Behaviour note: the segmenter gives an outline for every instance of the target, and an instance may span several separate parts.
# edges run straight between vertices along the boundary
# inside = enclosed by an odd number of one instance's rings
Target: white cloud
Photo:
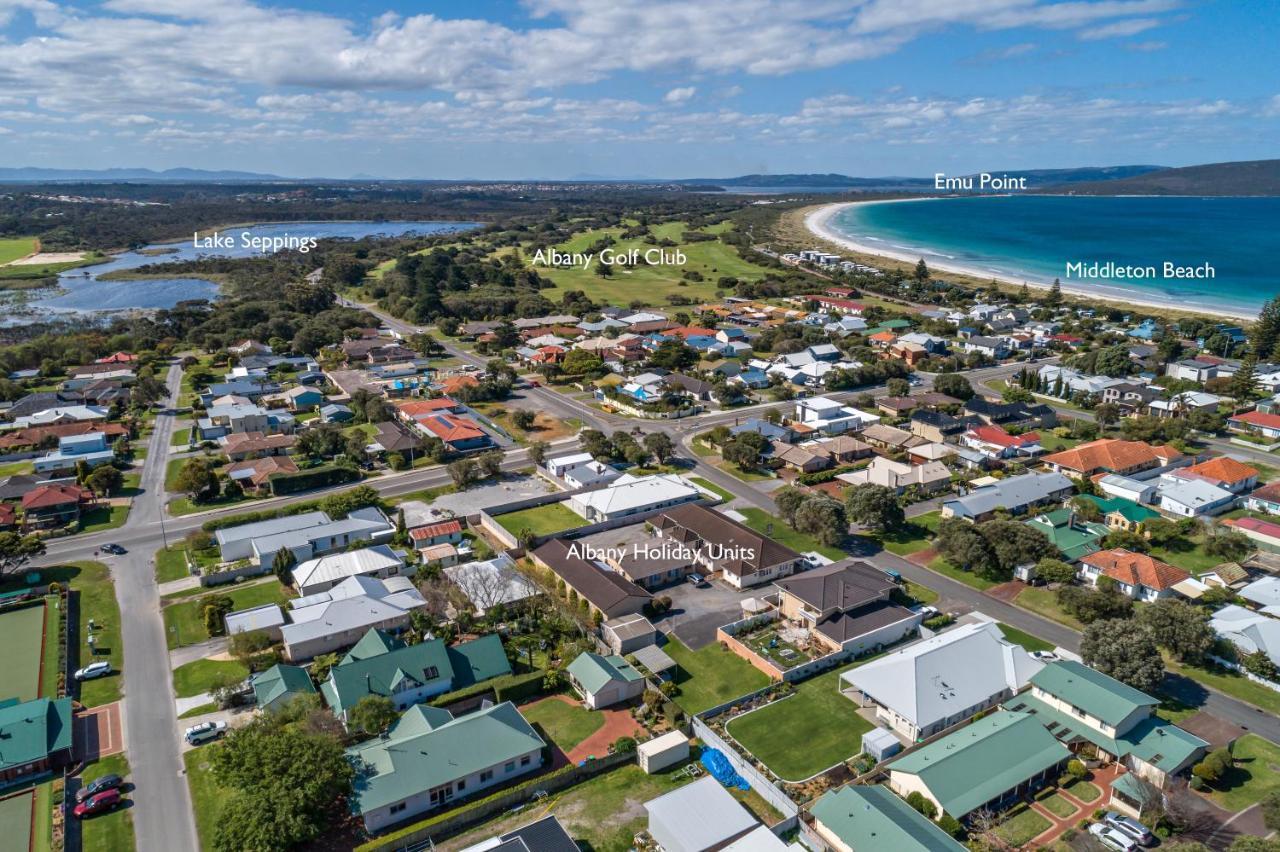
[[[1134,19],[1124,20],[1084,30],[1079,33],[1079,37],[1084,40],[1099,40],[1120,37],[1132,36],[1157,27],[1161,24],[1160,20],[1153,18],[1136,18]]]
[[[681,104],[691,99],[697,91],[694,86],[674,88],[667,92],[663,98],[664,102],[671,104]]]

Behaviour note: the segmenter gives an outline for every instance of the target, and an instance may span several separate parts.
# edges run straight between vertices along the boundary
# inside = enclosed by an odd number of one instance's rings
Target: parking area
[[[742,618],[741,602],[748,598],[768,594],[772,587],[740,591],[718,581],[712,581],[702,587],[697,587],[685,582],[655,591],[655,596],[665,596],[671,598],[672,606],[669,612],[656,623],[663,632],[673,633],[690,649],[697,650],[715,641],[717,627]]]
[[[411,500],[401,504],[406,514],[406,522],[411,526],[433,522],[451,514],[464,517],[494,506],[548,494],[558,490],[546,480],[536,476],[505,475],[501,479],[471,485],[465,491],[440,495],[429,505],[421,501]]]

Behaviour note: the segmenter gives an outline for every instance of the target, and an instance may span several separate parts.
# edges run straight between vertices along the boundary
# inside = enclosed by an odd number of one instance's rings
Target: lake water
[[[219,294],[218,284],[205,280],[184,278],[133,280],[98,280],[101,274],[153,264],[192,260],[204,256],[248,257],[261,255],[259,251],[243,245],[240,235],[246,232],[257,238],[311,237],[316,239],[335,238],[358,239],[370,236],[417,236],[466,230],[478,226],[474,222],[367,221],[275,223],[224,229],[223,233],[233,238],[233,246],[226,248],[195,248],[190,238],[178,243],[155,244],[142,250],[121,253],[107,263],[66,271],[59,276],[60,291],[28,302],[29,314],[46,317],[57,314],[168,308],[183,300],[216,298]]]
[[[1198,308],[1255,315],[1264,302],[1280,292],[1280,281],[1275,274],[1275,258],[1280,255],[1280,198],[1004,196],[938,199],[858,205],[841,210],[828,225],[860,244],[924,258],[928,262],[1043,284],[1060,277],[1064,288],[1191,309]],[[1157,277],[1116,279],[1105,275],[1068,276],[1066,264],[1074,261],[1158,268]],[[1169,278],[1164,276],[1166,260],[1179,267],[1212,266],[1215,274],[1212,279]]]

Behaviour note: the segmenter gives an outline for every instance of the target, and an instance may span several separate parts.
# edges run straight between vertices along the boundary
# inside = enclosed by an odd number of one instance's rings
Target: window
[[[529,755],[521,756],[520,763],[521,766],[525,766],[529,765],[531,761],[531,757]]]
[[[436,679],[439,675],[438,668],[435,666],[429,666],[424,671],[424,676],[427,680]]]
[[[485,770],[480,773],[480,782],[484,783],[493,779],[493,770]]]
[[[514,761],[508,761],[504,767],[504,772],[507,773],[514,771],[516,765]]]
[[[460,792],[465,790],[466,784],[466,779],[464,778],[458,780],[457,785],[457,790]]]
[[[396,814],[404,811],[407,807],[407,802],[400,802],[390,806],[389,811],[390,814]]]

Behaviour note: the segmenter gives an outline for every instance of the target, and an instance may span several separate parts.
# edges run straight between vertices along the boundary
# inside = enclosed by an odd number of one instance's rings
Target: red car
[[[110,789],[95,795],[83,802],[76,805],[73,811],[74,816],[81,819],[113,809],[121,803],[121,795],[119,789]]]

